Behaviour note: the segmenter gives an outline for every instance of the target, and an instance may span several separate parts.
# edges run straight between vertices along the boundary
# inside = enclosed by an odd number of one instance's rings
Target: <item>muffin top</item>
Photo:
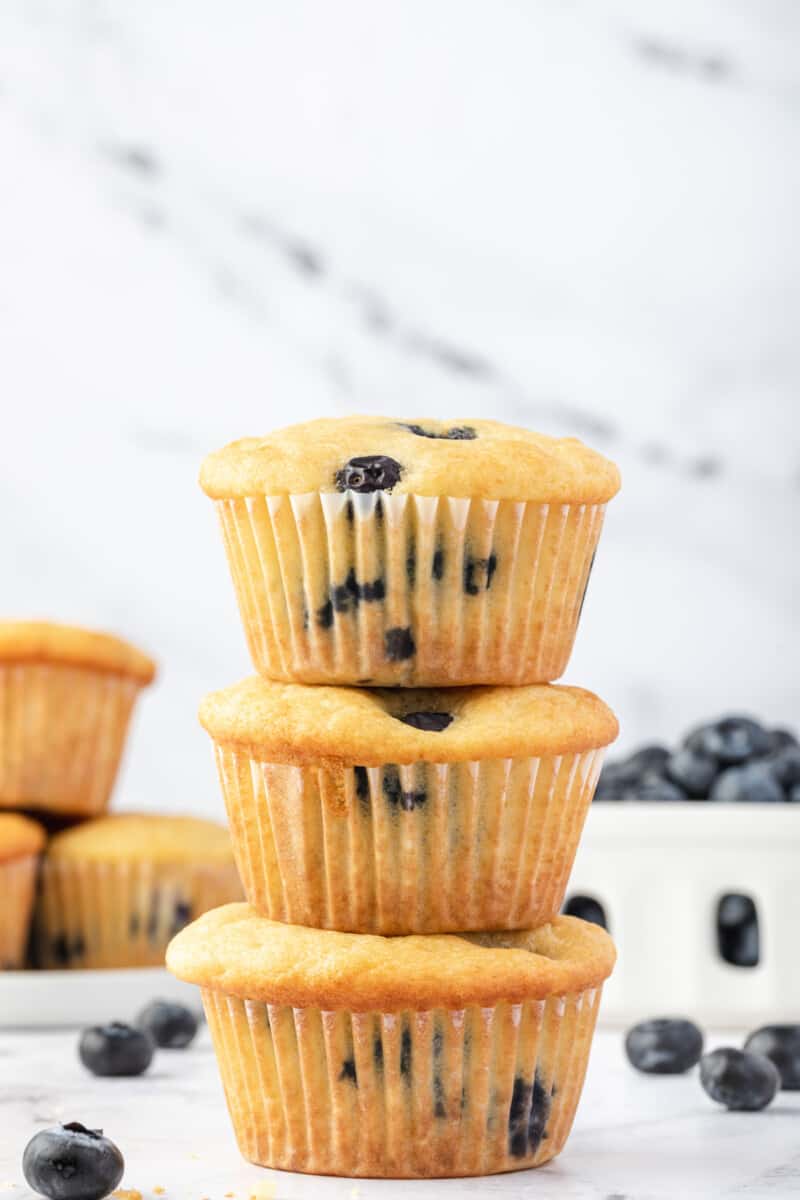
[[[604,929],[575,918],[559,917],[533,931],[388,937],[335,932],[282,924],[258,916],[247,904],[237,903],[212,910],[179,933],[167,948],[167,967],[180,979],[244,998],[271,1003],[356,1011],[418,1009],[494,1004],[502,1000],[517,1002],[579,991],[597,985],[610,974],[616,957],[613,943]]]
[[[188,816],[170,816],[155,814],[117,813],[81,823],[54,836],[48,846],[48,858],[60,860],[112,863],[135,861],[184,864],[226,864],[233,861],[232,849],[227,828],[215,822]]]
[[[613,497],[620,487],[619,471],[613,463],[575,438],[554,438],[491,420],[450,421],[370,416],[319,419],[281,429],[263,438],[242,438],[204,460],[199,481],[208,495],[217,498],[344,491],[368,492],[377,490],[424,495],[570,503],[602,503]]]
[[[15,858],[22,857],[38,853],[44,845],[46,835],[43,827],[36,822],[16,813],[0,813],[0,862]]]
[[[0,621],[0,662],[57,663],[90,668],[104,672],[130,675],[145,684],[153,679],[156,668],[153,660],[129,643],[112,635],[76,627],[41,621]]]
[[[376,766],[386,763],[455,762],[571,753],[604,746],[615,740],[619,724],[610,709],[591,692],[569,686],[473,687],[446,689],[375,689],[284,684],[253,677],[205,697],[200,709],[200,722],[217,743],[243,751],[262,761],[299,764]]]

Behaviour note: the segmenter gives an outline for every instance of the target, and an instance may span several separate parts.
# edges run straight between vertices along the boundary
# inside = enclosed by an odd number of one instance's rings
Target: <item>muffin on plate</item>
[[[139,693],[154,678],[155,666],[151,659],[131,645],[111,635],[46,622],[0,621],[0,727],[4,731],[0,749],[0,806],[79,816],[95,815],[106,808],[114,784],[134,703]]]
[[[340,930],[386,934],[534,927],[558,913],[606,746],[617,736],[617,718],[599,698],[581,689],[550,685],[487,688],[374,690],[273,683],[254,677],[205,698],[199,718],[213,740],[237,861],[248,900],[260,913],[275,920]]]
[[[18,814],[0,812],[0,970],[12,970],[21,967],[24,962],[35,889],[37,866],[40,852],[45,842],[45,831],[38,823]]]
[[[314,420],[259,438],[240,439],[204,461],[200,477],[203,488],[216,502],[247,640],[256,670],[267,678],[296,682],[417,686],[533,683],[559,678],[569,658],[607,503],[620,487],[615,465],[574,438],[556,439],[492,421],[449,422],[364,416]]]
[[[615,949],[605,930],[573,918],[561,917],[534,931],[464,935],[449,934],[392,938],[324,931],[275,923],[255,915],[248,905],[232,905],[209,913],[179,934],[169,947],[166,964],[178,978],[200,985],[236,1137],[244,1158],[261,1165],[318,1174],[387,1177],[434,1177],[485,1174],[540,1165],[560,1152],[569,1133],[582,1086],[603,982],[613,968]]]
[[[34,951],[37,965],[47,968],[95,968],[161,965],[169,939],[190,921],[212,907],[241,898],[242,892],[227,830],[217,823],[187,816],[119,813],[88,821],[52,837],[41,870],[34,926]]]

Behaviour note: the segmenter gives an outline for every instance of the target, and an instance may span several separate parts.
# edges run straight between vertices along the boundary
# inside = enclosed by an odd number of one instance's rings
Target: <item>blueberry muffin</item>
[[[111,635],[45,622],[1,621],[0,632],[0,806],[88,817],[107,808],[122,753],[132,710],[140,690],[154,678],[155,666],[151,659],[131,645]]]
[[[85,822],[51,838],[42,866],[34,926],[34,949],[37,965],[48,968],[94,968],[163,965],[166,943],[187,923],[211,907],[241,898],[242,892],[226,828],[213,822],[185,816],[120,813]]]
[[[38,859],[45,840],[45,832],[39,824],[16,813],[0,813],[0,971],[16,969],[23,966],[34,897]]]
[[[582,689],[549,685],[492,688],[367,690],[271,683],[255,677],[205,698],[199,718],[213,740],[238,863],[248,901],[263,915],[279,921],[357,932],[389,934],[534,927],[558,913],[606,746],[617,736],[617,720],[602,700]]]
[[[553,680],[563,673],[570,654],[607,503],[620,487],[616,466],[574,438],[556,439],[492,421],[448,422],[374,417],[318,419],[259,438],[242,439],[206,459],[201,470],[201,486],[216,502],[247,639],[256,669],[264,677],[293,682],[419,686],[529,683]]]
[[[264,1166],[320,1174],[406,1178],[478,1175],[538,1166],[559,1154],[569,1133],[582,1087],[603,982],[613,967],[615,951],[606,931],[573,918],[561,917],[532,932],[384,937],[317,930],[275,923],[255,915],[247,905],[231,905],[209,913],[178,935],[168,949],[167,966],[178,978],[200,985],[237,1141],[244,1158]]]

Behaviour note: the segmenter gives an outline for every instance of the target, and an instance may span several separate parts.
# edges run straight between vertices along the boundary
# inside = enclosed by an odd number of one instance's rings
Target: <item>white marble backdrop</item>
[[[612,505],[568,679],[596,689],[620,711],[626,742],[675,734],[699,717],[731,707],[798,724],[798,406],[800,11],[791,0],[571,0],[406,0],[375,5],[365,0],[234,0],[224,5],[192,0],[4,0],[0,10],[0,514],[3,614],[43,616],[113,628],[148,648],[161,660],[160,682],[141,703],[119,792],[122,805],[221,811],[208,745],[194,718],[201,693],[242,676],[249,668],[211,507],[195,483],[200,458],[226,441],[309,416],[365,410],[406,415],[491,416],[585,439],[621,462],[625,491]]]

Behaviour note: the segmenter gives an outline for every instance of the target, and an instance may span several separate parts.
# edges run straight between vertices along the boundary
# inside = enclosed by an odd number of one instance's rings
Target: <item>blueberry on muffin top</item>
[[[409,493],[427,496],[467,497],[555,503],[605,503],[619,490],[620,480],[616,465],[575,438],[555,438],[491,420],[458,421],[412,420],[373,416],[320,419],[284,428],[262,438],[244,438],[205,458],[199,479],[206,493],[215,498],[294,495],[337,491]]]

